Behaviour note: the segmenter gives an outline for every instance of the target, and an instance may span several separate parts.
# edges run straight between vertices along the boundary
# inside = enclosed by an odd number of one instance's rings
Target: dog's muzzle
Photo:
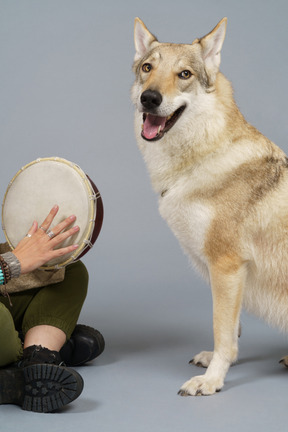
[[[183,112],[185,108],[185,105],[182,106],[175,111],[167,117],[162,117],[154,114],[161,104],[163,99],[161,94],[157,91],[148,89],[141,94],[140,99],[144,111],[143,118],[142,131],[141,135],[145,140],[150,141],[155,141],[161,139],[167,131],[168,131],[172,128]]]

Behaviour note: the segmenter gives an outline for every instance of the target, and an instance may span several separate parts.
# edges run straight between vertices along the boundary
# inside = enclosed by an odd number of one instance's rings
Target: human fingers
[[[53,227],[53,231],[51,231],[47,233],[51,240],[51,245],[53,248],[58,245],[65,241],[65,240],[78,232],[80,228],[78,227],[80,226],[73,226],[73,227],[58,234],[55,233]],[[52,236],[49,235],[52,234]]]
[[[26,247],[25,246],[29,240],[29,243],[32,236],[32,235],[36,233],[38,229],[38,223],[35,221],[34,221],[31,227],[25,236],[25,237],[22,238],[16,247],[18,248],[17,250],[20,248]]]
[[[21,265],[21,272],[23,275],[40,267],[44,264],[52,259],[62,256],[68,253],[72,252],[78,248],[77,244],[61,247],[61,244],[65,239],[79,231],[79,227],[75,226],[63,232],[51,239],[50,239],[48,235],[44,233],[39,234],[41,230],[38,229],[36,233],[30,238],[24,237],[17,245],[13,252],[18,259]],[[58,245],[59,249],[53,249],[57,247]],[[35,225],[33,229],[35,229],[37,225]]]
[[[51,250],[50,253],[49,257],[46,262],[49,260],[53,259],[58,258],[74,251],[78,248],[78,244],[74,244],[76,245],[70,245],[62,248],[56,249]]]
[[[51,239],[58,235],[59,234],[63,231],[76,220],[76,216],[75,215],[71,215],[53,227],[53,229],[47,231],[46,233],[50,238]]]
[[[59,209],[59,206],[57,205],[55,205],[50,211],[48,215],[45,219],[40,226],[41,229],[45,232],[47,231],[51,224]]]
[[[34,221],[31,227],[27,233],[25,237],[31,237],[37,230],[38,229],[38,225],[37,221]]]

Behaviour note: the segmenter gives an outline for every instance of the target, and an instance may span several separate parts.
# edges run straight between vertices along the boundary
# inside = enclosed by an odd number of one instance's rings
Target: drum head
[[[73,244],[79,244],[78,248],[70,254],[50,261],[43,267],[47,269],[62,267],[74,261],[85,254],[95,241],[101,229],[103,217],[103,204],[99,193],[96,187],[79,167],[73,163],[61,158],[43,158],[32,162],[21,169],[10,182],[5,195],[2,207],[2,224],[5,236],[11,248],[14,249],[21,239],[26,235],[32,224],[33,220],[37,221],[39,225],[44,221],[52,207],[57,203],[59,210],[50,228],[51,229],[68,216],[75,214],[77,218],[75,224],[79,225],[80,231],[61,244],[58,248]],[[96,238],[94,229],[97,233]]]

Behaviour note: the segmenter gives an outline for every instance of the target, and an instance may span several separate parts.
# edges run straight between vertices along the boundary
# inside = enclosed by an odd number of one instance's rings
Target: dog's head
[[[132,90],[132,98],[139,116],[138,121],[141,117],[142,128],[141,135],[144,140],[153,141],[160,139],[173,129],[173,125],[183,123],[183,114],[192,110],[194,115],[201,112],[202,106],[210,102],[203,102],[203,95],[213,92],[217,74],[219,70],[220,60],[220,53],[225,36],[227,19],[223,18],[213,30],[201,39],[197,39],[191,44],[182,44],[160,43],[139,18],[136,18],[134,36],[136,52],[133,67],[136,77]]]

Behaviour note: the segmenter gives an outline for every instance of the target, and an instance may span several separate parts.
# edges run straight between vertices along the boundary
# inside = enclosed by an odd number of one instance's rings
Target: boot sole
[[[64,367],[51,364],[36,364],[22,368],[0,369],[0,404],[13,404],[20,405],[23,410],[44,413],[52,412],[65,406],[77,398],[81,393],[83,389],[83,379],[75,370]]]

